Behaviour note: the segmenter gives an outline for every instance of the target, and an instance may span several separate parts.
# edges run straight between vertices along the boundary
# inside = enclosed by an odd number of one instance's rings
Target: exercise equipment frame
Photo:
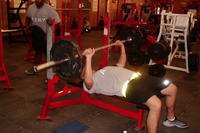
[[[80,87],[72,87],[64,86],[62,89],[62,91],[56,92],[55,91],[55,87],[54,85],[60,80],[58,76],[56,75],[52,78],[54,79],[48,79],[47,90],[47,91],[44,103],[40,114],[37,118],[39,119],[37,120],[49,120],[50,118],[48,115],[48,111],[53,109],[61,107],[74,105],[81,104],[91,104],[104,109],[123,115],[127,117],[132,118],[136,120],[136,125],[135,130],[138,131],[142,129],[143,127],[143,116],[144,110],[142,109],[141,108],[136,111],[129,110],[110,103],[105,102],[94,98],[92,97]],[[108,18],[103,20],[107,21],[106,23],[105,21],[103,45],[108,45],[108,39],[107,39],[109,35],[110,25],[109,19]],[[68,100],[54,101],[53,100],[57,98],[71,94],[76,93],[76,92],[80,92],[80,97],[78,98]],[[102,50],[103,54],[103,58],[101,61],[101,67],[103,67],[107,65],[108,51],[108,49],[104,49]],[[131,103],[118,99],[116,99],[117,101],[136,107],[136,104]],[[108,97],[110,96],[106,96],[104,97]]]
[[[4,81],[6,84],[6,85],[5,89],[9,89],[7,90],[12,89],[14,88],[12,87],[8,76],[6,69],[6,66],[4,61],[3,46],[2,31],[5,33],[5,30],[3,31],[0,26],[0,71],[2,74],[0,77],[0,81]],[[7,32],[9,31],[7,30],[6,30]]]

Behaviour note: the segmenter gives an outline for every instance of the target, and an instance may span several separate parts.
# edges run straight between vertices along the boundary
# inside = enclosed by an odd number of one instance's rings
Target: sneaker
[[[176,119],[172,121],[168,120],[165,120],[163,123],[164,126],[169,127],[175,127],[173,126],[180,128],[185,128],[189,127],[186,123]]]
[[[30,75],[35,75],[36,74],[33,68],[29,69],[27,69],[25,70],[25,74]]]

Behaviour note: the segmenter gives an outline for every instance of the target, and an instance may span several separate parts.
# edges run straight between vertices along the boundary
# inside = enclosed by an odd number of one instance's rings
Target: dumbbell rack
[[[8,76],[6,69],[5,62],[4,61],[3,46],[2,31],[1,26],[0,29],[0,71],[2,74],[0,77],[0,81],[4,81],[6,83],[6,87],[4,88],[8,89],[12,89],[14,87],[12,87],[9,79]]]
[[[57,92],[55,92],[55,86],[59,81],[60,80],[58,76],[54,75],[53,79],[48,79],[47,90],[46,96],[40,115],[38,116],[38,120],[49,120],[50,118],[48,115],[48,111],[56,108],[80,104],[89,104],[114,112],[136,120],[136,125],[135,130],[140,131],[143,127],[143,116],[144,110],[142,109],[136,109],[136,111],[126,109],[116,105],[97,99],[91,95],[84,91],[84,89],[80,87],[68,87],[67,85],[63,87],[61,91]],[[103,42],[103,46],[108,45],[109,37],[108,38],[110,27],[109,19],[105,17],[104,37]],[[76,92],[80,92],[80,96],[77,98],[67,100],[63,100],[59,101],[58,100],[54,101],[54,99],[72,94],[78,93]],[[101,67],[103,67],[107,65],[108,53],[108,49],[104,49],[103,51],[101,63]],[[111,98],[119,103],[126,104],[130,106],[136,107],[136,104],[130,103],[120,99],[107,96],[102,96],[106,98]]]

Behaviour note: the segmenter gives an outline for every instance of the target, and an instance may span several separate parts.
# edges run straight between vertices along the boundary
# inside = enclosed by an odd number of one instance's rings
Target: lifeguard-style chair
[[[160,28],[159,34],[157,38],[157,42],[158,42],[162,39],[163,39],[168,42],[171,48],[171,51],[168,57],[166,67],[169,68],[176,70],[183,71],[189,73],[188,56],[189,53],[188,48],[188,41],[189,27],[189,23],[191,14],[189,12],[186,14],[177,14],[169,12],[168,14],[164,9],[161,13],[161,17]],[[174,58],[182,59],[185,61],[184,66],[181,66],[173,65],[172,62]],[[184,49],[182,50],[180,50],[181,45],[183,45]]]

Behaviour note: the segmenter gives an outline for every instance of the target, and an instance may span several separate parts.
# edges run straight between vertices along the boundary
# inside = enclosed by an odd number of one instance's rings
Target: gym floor
[[[40,113],[45,97],[47,89],[45,81],[46,77],[46,72],[44,71],[32,76],[27,76],[24,72],[24,70],[34,65],[30,62],[25,61],[28,45],[24,43],[13,43],[9,42],[7,37],[3,37],[4,43],[3,42],[4,51],[4,58],[10,81],[14,89],[12,90],[5,90],[3,82],[0,83],[0,127],[1,133],[51,133],[56,128],[66,123],[77,120],[85,124],[89,128],[83,133],[121,133],[125,130],[129,133],[137,133],[134,130],[135,120],[117,114],[91,105],[75,105],[67,107],[59,108],[49,111],[49,116],[51,117],[51,121],[38,121],[37,117]],[[187,73],[169,69],[167,69],[167,76],[179,87],[179,91],[177,99],[176,114],[178,118],[187,122],[191,126],[187,129],[169,128],[164,127],[161,122],[165,119],[165,104],[163,103],[161,118],[159,126],[159,133],[195,133],[199,132],[200,108],[199,106],[200,102],[200,77],[200,73],[193,73],[187,74]],[[83,34],[83,49],[90,47],[97,47],[102,44],[103,32],[101,31],[92,31],[88,33]],[[94,65],[99,66],[101,52],[98,52],[95,56]],[[200,40],[194,43],[194,51],[200,53]],[[138,133],[146,133],[146,128],[145,123],[147,112],[145,110],[144,121],[144,128]],[[114,62],[117,58],[117,55],[110,56],[110,62]]]

